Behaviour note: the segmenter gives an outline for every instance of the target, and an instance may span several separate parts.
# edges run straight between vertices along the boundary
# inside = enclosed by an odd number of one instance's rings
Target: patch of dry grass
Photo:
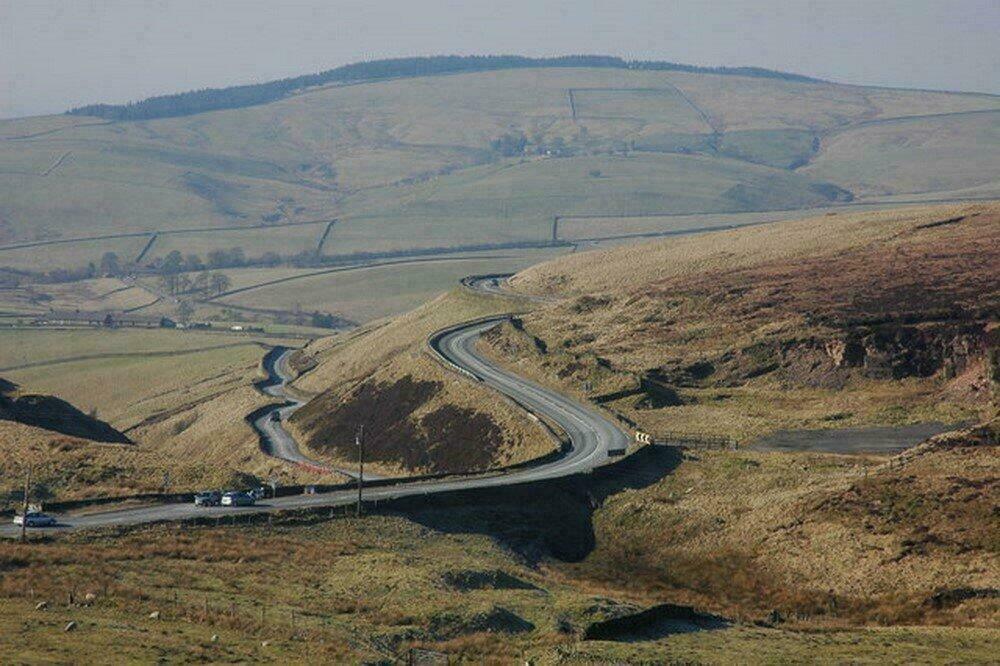
[[[954,446],[929,446],[888,466],[878,458],[807,454],[691,451],[676,471],[654,486],[612,496],[594,516],[597,547],[583,563],[563,567],[565,575],[608,589],[618,589],[642,601],[658,600],[692,604],[733,617],[760,619],[775,611],[783,621],[844,626],[859,624],[947,624],[997,628],[1000,623],[1000,545],[996,540],[995,522],[985,517],[1000,498],[996,480],[999,470],[994,429],[993,445],[977,444],[968,434],[953,436]],[[935,603],[935,594],[963,589],[984,591],[983,595]]]

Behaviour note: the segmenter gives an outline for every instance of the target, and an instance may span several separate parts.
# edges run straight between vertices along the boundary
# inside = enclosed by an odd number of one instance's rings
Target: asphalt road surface
[[[282,425],[291,415],[305,404],[287,390],[287,383],[293,377],[288,365],[290,356],[294,350],[289,348],[276,348],[276,353],[270,353],[265,357],[264,368],[268,375],[268,381],[259,387],[264,393],[286,401],[287,404],[264,413],[255,419],[253,423],[254,428],[263,436],[264,450],[269,455],[320,473],[339,473],[351,479],[357,479],[357,471],[332,467],[309,458],[301,453],[294,438]],[[377,479],[382,477],[368,473],[364,479]],[[273,418],[276,413],[279,419]]]
[[[472,290],[484,293],[538,302],[545,302],[552,299],[542,296],[519,293],[511,291],[509,284],[509,279],[514,274],[508,273],[500,274],[474,275],[462,279],[461,283]]]
[[[550,389],[546,389],[497,366],[476,351],[475,342],[482,333],[504,320],[499,318],[459,325],[436,337],[433,346],[443,361],[469,377],[471,381],[479,381],[506,395],[537,415],[543,415],[563,428],[570,438],[570,446],[559,456],[535,465],[488,473],[419,481],[401,479],[396,483],[364,489],[364,500],[388,499],[460,490],[501,486],[561,477],[592,469],[605,463],[611,453],[624,453],[630,440],[628,434],[604,416]],[[76,515],[58,516],[60,525],[45,531],[134,525],[199,517],[269,512],[292,509],[338,506],[354,502],[357,496],[355,488],[326,493],[283,497],[264,501],[253,507],[196,507],[191,504],[168,504]],[[289,450],[281,433],[288,434],[276,423],[266,430],[277,450],[289,455],[300,455],[296,446]],[[3,525],[0,534],[10,536],[18,534],[20,529],[12,525]]]

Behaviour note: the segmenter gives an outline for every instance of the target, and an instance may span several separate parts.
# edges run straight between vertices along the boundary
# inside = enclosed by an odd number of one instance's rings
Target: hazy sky
[[[357,60],[411,55],[512,53],[536,56],[576,53],[597,53],[707,65],[753,65],[786,70],[845,82],[1000,93],[1000,0],[619,0],[558,2],[543,0],[363,0],[0,0],[0,118],[54,112],[90,102],[121,102],[169,92],[265,80],[318,71]]]

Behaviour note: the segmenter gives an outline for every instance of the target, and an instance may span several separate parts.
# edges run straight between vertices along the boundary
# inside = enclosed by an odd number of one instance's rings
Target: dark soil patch
[[[415,380],[408,375],[392,383],[371,381],[364,382],[342,400],[330,393],[321,395],[296,412],[293,418],[306,432],[309,445],[315,449],[350,459],[356,456],[355,435],[358,425],[365,426],[365,457],[372,461],[396,463],[413,470],[424,470],[432,473],[455,472],[487,469],[494,463],[503,440],[503,431],[489,416],[469,409],[445,405],[416,420],[412,415],[438,394],[443,386],[440,382]]]
[[[954,588],[940,591],[928,598],[926,604],[936,609],[951,608],[959,605],[965,601],[973,599],[993,599],[1000,598],[1000,589],[994,588]]]
[[[466,618],[450,613],[446,613],[435,616],[431,621],[429,629],[438,638],[452,638],[463,635],[478,633],[502,633],[511,634],[528,632],[534,630],[535,625],[507,609],[499,606],[495,606],[489,611],[475,614]]]
[[[504,436],[503,431],[489,416],[469,409],[446,405],[421,418],[420,424],[425,436],[427,466],[434,471],[478,470],[488,468],[495,460]]]
[[[462,591],[489,589],[502,590],[539,590],[536,586],[500,570],[484,571],[462,570],[446,572],[442,577],[444,583],[450,587]]]
[[[588,640],[621,641],[626,642],[656,640],[672,634],[727,628],[730,622],[721,617],[696,611],[692,607],[670,604],[662,604],[637,613],[625,615],[592,624],[585,629],[583,639]]]

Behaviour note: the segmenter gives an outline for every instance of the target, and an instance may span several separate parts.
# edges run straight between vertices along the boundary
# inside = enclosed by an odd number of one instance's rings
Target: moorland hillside
[[[492,334],[488,343],[497,357],[578,395],[594,398],[652,433],[720,434],[745,442],[775,430],[900,424],[927,421],[955,423],[988,416],[997,399],[1000,211],[995,203],[832,215],[569,256],[528,269],[511,280],[516,290],[560,297]]]

